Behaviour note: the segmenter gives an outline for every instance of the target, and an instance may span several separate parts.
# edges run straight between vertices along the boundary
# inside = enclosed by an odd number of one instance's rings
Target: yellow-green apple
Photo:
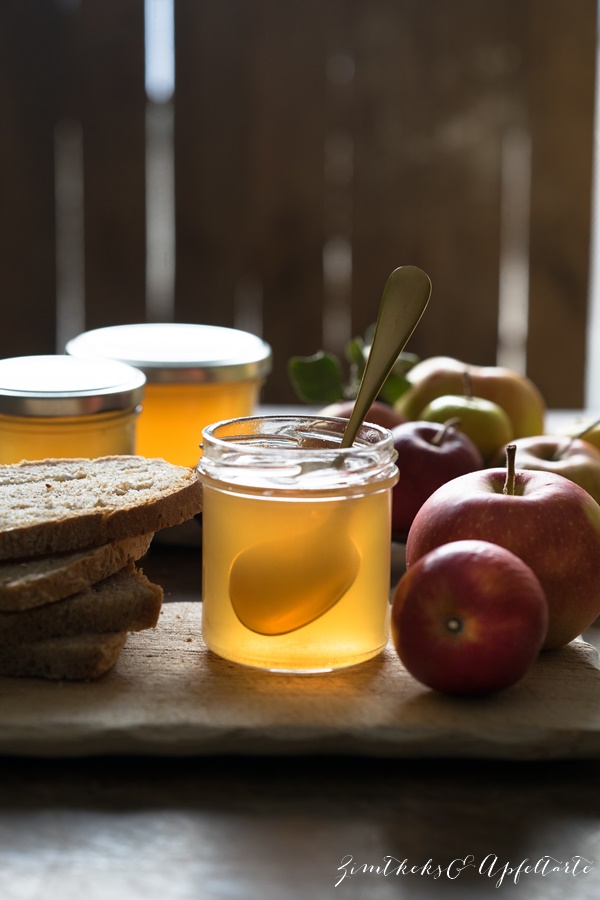
[[[565,423],[551,432],[567,436],[580,438],[591,444],[600,450],[600,421],[595,418],[587,420],[586,424],[579,418]]]
[[[419,421],[407,422],[392,429],[397,457],[396,463],[400,471],[400,479],[392,490],[392,534],[398,540],[405,540],[415,515],[424,502],[439,486],[460,475],[482,468],[484,464],[481,454],[470,438],[448,420],[443,424]]]
[[[445,693],[465,695],[480,695],[493,693],[511,686],[520,680],[535,661],[543,645],[548,624],[548,606],[542,586],[531,568],[513,553],[493,543],[477,540],[464,540],[444,544],[417,560],[401,578],[394,592],[391,617],[392,637],[398,656],[408,671],[423,684]]]
[[[558,474],[514,468],[514,446],[507,451],[508,467],[487,469],[461,476],[443,485],[427,499],[416,515],[408,535],[406,547],[406,562],[408,569],[421,557],[436,547],[452,541],[467,539],[487,540],[511,550],[533,569],[542,584],[549,605],[549,623],[545,648],[560,647],[582,633],[600,615],[600,505],[580,486]]]
[[[469,365],[449,357],[431,357],[418,363],[405,374],[410,387],[395,403],[396,409],[408,419],[420,419],[422,409],[433,399],[444,394],[460,394],[463,389],[464,372],[468,371],[471,378],[473,395],[495,402],[503,408],[512,422],[514,437],[540,434],[544,432],[545,403],[537,386],[525,376],[504,367]]]
[[[374,401],[371,405],[364,420],[370,423],[382,426],[390,430],[406,421],[406,417],[394,409],[394,407],[386,403],[379,401]],[[327,406],[320,410],[320,415],[344,418],[349,418],[352,412],[354,405],[354,401],[350,400],[346,401],[338,401]]]
[[[516,448],[515,464],[517,468],[558,473],[584,488],[600,504],[600,451],[586,440],[550,435],[541,435],[521,438],[514,441]],[[491,466],[502,465],[507,452],[503,447],[490,462]]]
[[[435,398],[422,409],[420,416],[422,420],[442,423],[450,418],[459,418],[461,430],[476,444],[485,462],[501,447],[504,447],[513,437],[513,429],[511,421],[505,411],[495,402],[477,396],[448,394]]]
[[[600,421],[594,421],[582,429],[575,433],[574,437],[580,437],[600,450]]]

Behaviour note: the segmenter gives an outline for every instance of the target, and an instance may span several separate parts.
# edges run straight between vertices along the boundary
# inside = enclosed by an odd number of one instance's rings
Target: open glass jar
[[[40,355],[0,359],[0,463],[8,464],[27,459],[78,457],[91,458],[107,455],[135,453],[135,424],[142,399],[145,380],[144,374],[128,365],[108,360],[87,361],[59,355]]]
[[[234,329],[195,324],[165,323],[145,323],[102,328],[83,333],[66,344],[67,353],[80,358],[110,358],[125,362],[141,370],[147,378],[143,409],[137,425],[137,452],[148,457],[158,456],[180,465],[195,466],[198,460],[202,429],[208,424],[227,418],[250,415],[254,411],[263,382],[271,367],[271,349],[263,340],[252,334]]]
[[[199,474],[203,484],[203,598],[202,633],[208,648],[222,657],[249,666],[287,672],[323,672],[356,664],[377,655],[387,643],[389,628],[391,491],[398,478],[392,434],[379,426],[363,425],[352,448],[339,448],[347,420],[307,416],[246,417],[214,424],[204,429]]]

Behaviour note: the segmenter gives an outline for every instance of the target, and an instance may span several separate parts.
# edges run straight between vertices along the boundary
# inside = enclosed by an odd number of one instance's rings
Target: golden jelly
[[[398,478],[392,434],[379,426],[363,425],[353,446],[342,450],[339,445],[347,421],[341,419],[305,416],[263,416],[220,422],[203,430],[204,452],[198,467],[203,487],[203,522],[202,635],[208,647],[220,656],[240,664],[282,672],[323,672],[356,664],[377,655],[387,643],[389,626],[391,491]]]
[[[255,335],[235,329],[195,324],[163,323],[146,323],[97,329],[80,335],[67,344],[67,352],[77,357],[88,358],[106,357],[129,363],[142,371],[147,379],[143,407],[137,426],[137,452],[148,457],[159,456],[179,465],[196,466],[199,456],[202,431],[207,425],[225,419],[250,415],[255,409],[264,380],[271,368],[271,348]]]
[[[0,464],[10,464],[25,459],[80,457],[91,458],[108,455],[135,453],[135,425],[142,398],[145,375],[125,364],[108,360],[88,361],[60,355],[38,355],[0,360]]]

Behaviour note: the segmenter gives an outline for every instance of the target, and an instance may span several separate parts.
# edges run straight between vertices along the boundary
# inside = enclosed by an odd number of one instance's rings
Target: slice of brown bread
[[[126,641],[127,631],[98,634],[89,633],[75,636],[49,638],[45,640],[12,645],[2,648],[0,655],[0,676],[27,677],[35,677],[56,680],[92,680],[101,676],[114,666]]]
[[[24,610],[62,599],[83,590],[123,568],[131,560],[139,560],[147,551],[154,536],[150,533],[103,545],[93,549],[13,561],[0,561],[0,611]]]
[[[163,591],[161,587],[150,582],[143,573],[132,564],[126,568],[91,587],[68,598],[28,610],[16,612],[0,612],[0,656],[12,645],[39,641],[58,636],[71,636],[86,633],[137,631],[154,627],[158,620],[163,598]]]
[[[111,456],[94,459],[51,459],[0,466],[0,560],[11,560],[95,547],[135,535],[155,532],[188,520],[202,510],[202,489],[195,470],[173,465],[161,459],[150,459],[138,456]]]

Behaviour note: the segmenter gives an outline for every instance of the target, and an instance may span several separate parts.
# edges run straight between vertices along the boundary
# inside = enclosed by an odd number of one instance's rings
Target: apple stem
[[[443,428],[435,434],[430,443],[435,446],[440,446],[443,442],[450,427],[459,427],[461,422],[460,417],[451,417],[443,423]]]
[[[503,494],[510,495],[514,495],[515,485],[515,468],[516,444],[509,444],[506,448],[506,466],[507,468],[506,477],[503,489]]]
[[[558,446],[552,457],[552,461],[556,461],[561,459],[563,455],[567,452],[574,442],[576,440],[584,438],[587,433],[592,430],[600,424],[600,418],[590,424],[587,424],[584,429],[569,438],[563,446]]]
[[[586,425],[584,429],[572,437],[571,441],[578,439],[584,438],[585,435],[596,427],[600,425],[600,418],[590,424]]]
[[[566,443],[558,446],[550,459],[551,462],[561,460],[565,452],[567,452],[574,442],[579,436],[578,436],[573,436],[567,439]]]

